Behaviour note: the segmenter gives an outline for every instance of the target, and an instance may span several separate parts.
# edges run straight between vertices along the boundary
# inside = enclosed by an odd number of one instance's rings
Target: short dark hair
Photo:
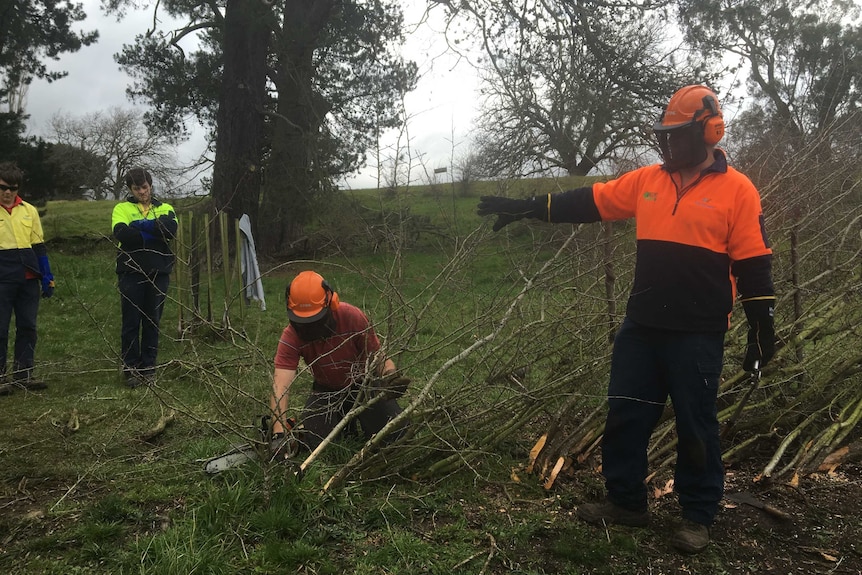
[[[134,185],[141,186],[145,182],[152,186],[153,179],[150,173],[143,168],[132,168],[127,171],[125,175],[125,182],[127,187],[130,188]]]
[[[7,161],[0,163],[0,178],[9,184],[15,186],[23,183],[24,173],[14,162]]]

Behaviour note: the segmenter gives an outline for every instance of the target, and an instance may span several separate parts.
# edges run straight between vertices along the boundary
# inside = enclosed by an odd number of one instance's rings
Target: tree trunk
[[[271,14],[263,2],[249,2],[245,0],[228,0],[225,11],[224,32],[224,71],[217,118],[218,125],[213,180],[214,207],[217,211],[226,210],[235,218],[248,213],[253,225],[257,225],[261,178],[261,150],[263,138],[266,65],[270,34],[266,23]]]
[[[261,222],[258,244],[265,253],[277,253],[293,240],[301,236],[303,228],[310,216],[310,206],[321,184],[321,179],[316,169],[317,135],[329,106],[314,89],[313,80],[315,74],[313,57],[320,34],[329,20],[334,4],[333,0],[318,0],[312,1],[288,0],[285,7],[282,40],[278,49],[278,72],[274,79],[279,96],[277,110],[272,125],[271,151],[266,170],[267,175],[263,190]]]

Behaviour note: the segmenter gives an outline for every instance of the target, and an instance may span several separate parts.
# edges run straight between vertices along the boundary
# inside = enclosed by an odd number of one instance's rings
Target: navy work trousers
[[[29,279],[16,282],[0,282],[0,369],[0,374],[5,374],[7,361],[9,332],[12,317],[14,313],[16,329],[13,361],[16,379],[28,379],[34,364],[34,355],[37,338],[37,317],[41,294],[41,285],[39,279]]]
[[[305,405],[300,419],[304,428],[299,439],[309,451],[313,451],[355,405],[360,395],[360,389],[356,385],[337,391],[328,390],[315,383]],[[357,416],[364,438],[369,439],[403,411],[395,399],[387,399],[377,402]],[[393,441],[402,435],[407,425],[387,436],[387,442]],[[355,426],[348,426],[347,431],[355,430]]]
[[[159,325],[164,306],[170,278],[170,274],[154,274],[150,276],[136,273],[118,274],[118,285],[121,296],[121,313],[122,317],[121,336],[121,351],[124,372],[138,371],[142,373],[153,373],[155,369],[159,343]]]
[[[638,511],[647,509],[647,490],[644,482],[648,471],[647,451],[650,437],[664,410],[669,395],[673,404],[678,441],[674,485],[685,519],[711,526],[723,493],[724,473],[721,455],[716,401],[723,358],[724,332],[693,333],[646,328],[626,318],[615,338],[608,395],[609,411],[602,446],[603,472],[610,501],[624,508]]]

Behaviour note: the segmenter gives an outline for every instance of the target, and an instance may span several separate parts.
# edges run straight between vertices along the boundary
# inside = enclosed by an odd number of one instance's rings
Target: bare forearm
[[[396,372],[397,370],[396,366],[392,359],[386,359],[383,364],[381,375],[388,375]]]
[[[273,379],[272,392],[270,400],[270,407],[274,418],[273,429],[273,433],[280,433],[285,431],[287,416],[287,412],[289,405],[289,390],[295,375],[295,370],[288,370],[276,369]]]

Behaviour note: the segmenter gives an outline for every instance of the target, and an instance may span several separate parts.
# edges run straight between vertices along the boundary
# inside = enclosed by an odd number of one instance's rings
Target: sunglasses
[[[12,186],[1,184],[0,185],[0,190],[5,191],[3,192],[10,191],[18,191],[20,186],[16,185]]]

